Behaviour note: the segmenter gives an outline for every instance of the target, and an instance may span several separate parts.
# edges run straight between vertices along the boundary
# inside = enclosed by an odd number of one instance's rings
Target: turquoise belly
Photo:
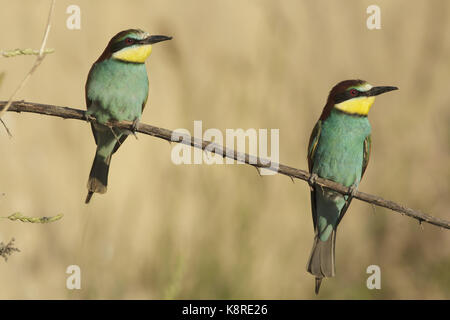
[[[314,158],[313,172],[324,178],[338,182],[346,186],[359,183],[362,171],[364,151],[364,140],[370,133],[371,128],[367,117],[358,117],[345,114],[334,110],[322,125],[321,135]]]
[[[100,123],[105,123],[111,120],[115,120],[119,121],[124,120],[132,121],[137,118],[140,119],[143,105],[147,99],[148,91],[148,79],[145,64],[140,64],[121,62],[110,59],[101,62],[95,65],[92,70],[88,80],[87,91],[87,95],[91,103],[88,107],[88,114],[95,116]]]

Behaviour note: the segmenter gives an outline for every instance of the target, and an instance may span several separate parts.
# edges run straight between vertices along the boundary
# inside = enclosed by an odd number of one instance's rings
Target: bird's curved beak
[[[169,36],[159,35],[152,35],[140,41],[140,44],[152,44],[172,39],[173,38]]]
[[[370,89],[367,93],[368,96],[376,96],[390,91],[397,90],[398,90],[398,87],[390,86],[378,86]]]

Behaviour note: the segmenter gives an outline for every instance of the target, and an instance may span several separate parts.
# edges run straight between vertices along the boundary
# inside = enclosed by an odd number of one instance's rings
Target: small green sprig
[[[22,222],[35,223],[41,223],[41,224],[54,222],[61,219],[63,216],[63,214],[59,214],[55,216],[51,217],[31,217],[25,216],[18,212],[15,213],[7,217],[1,217],[3,218],[10,219],[8,220],[14,221],[18,220]]]
[[[39,55],[39,50],[36,50],[29,48],[25,49],[18,49],[10,50],[0,51],[0,53],[2,56],[7,58],[16,56],[21,55]],[[56,50],[52,48],[47,48],[49,49],[44,49],[44,54],[47,54],[52,53]]]

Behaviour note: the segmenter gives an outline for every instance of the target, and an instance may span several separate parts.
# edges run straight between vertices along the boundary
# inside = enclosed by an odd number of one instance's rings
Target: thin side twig
[[[132,130],[168,141],[173,142],[181,143],[217,154],[232,159],[237,160],[258,168],[265,168],[287,176],[291,178],[296,178],[308,182],[311,176],[309,172],[299,169],[276,163],[271,163],[270,160],[257,157],[221,146],[214,143],[186,135],[177,133],[178,139],[174,139],[174,132],[170,130],[140,123],[134,128],[133,122],[127,121],[107,123],[108,126]],[[424,222],[450,230],[450,221],[438,218],[418,211],[399,204],[393,201],[384,199],[380,197],[362,192],[356,191],[353,197],[362,201],[386,208],[418,220],[420,223]],[[26,112],[58,117],[66,119],[73,119],[86,121],[88,118],[83,110],[76,109],[65,107],[21,101],[17,101],[12,103],[9,111],[16,112]],[[350,194],[351,189],[333,181],[318,177],[314,179],[314,184],[324,188],[324,187],[346,195]],[[7,101],[0,101],[0,108],[6,105]],[[94,117],[90,117],[89,121],[95,121]]]
[[[46,29],[44,35],[39,52],[35,62],[30,70],[26,75],[22,81],[10,97],[6,106],[0,112],[0,119],[4,114],[10,107],[13,100],[18,93],[18,92],[22,90],[26,83],[41,63],[45,57],[45,48],[47,41],[51,25],[51,20],[55,3],[56,0],[52,0],[49,12]],[[11,134],[9,130],[3,121],[1,121],[10,136]]]

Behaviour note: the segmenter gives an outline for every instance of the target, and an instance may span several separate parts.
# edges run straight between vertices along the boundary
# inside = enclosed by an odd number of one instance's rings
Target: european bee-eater
[[[368,118],[368,113],[377,95],[397,89],[397,87],[387,86],[373,87],[364,80],[346,80],[335,85],[330,92],[325,106],[322,113],[311,134],[308,149],[308,161],[309,171],[314,179],[317,176],[334,181],[348,187],[355,191],[359,184],[368,164],[371,150],[371,128]],[[316,277],[315,291],[318,295],[322,278],[335,276],[335,244],[337,227],[344,215],[351,201],[351,196],[341,194],[332,190],[312,185],[311,194],[311,202],[313,222],[315,233],[314,243],[306,270]]]
[[[90,69],[85,88],[87,109],[86,117],[94,116],[98,122],[93,122],[91,126],[97,147],[87,186],[88,192],[85,203],[89,202],[94,192],[99,193],[105,193],[107,189],[108,172],[112,155],[113,155],[131,132],[127,130],[112,128],[105,125],[108,121],[121,121],[125,120],[132,121],[136,125],[140,119],[147,100],[149,86],[145,62],[152,52],[152,44],[171,39],[171,37],[159,35],[150,35],[142,30],[130,29],[118,33],[110,40],[106,48]]]

